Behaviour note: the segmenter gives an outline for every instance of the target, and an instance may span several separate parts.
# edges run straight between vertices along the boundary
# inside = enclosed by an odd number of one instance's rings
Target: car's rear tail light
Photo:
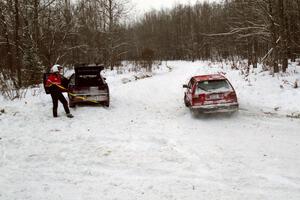
[[[98,86],[98,88],[99,90],[103,90],[107,88],[103,85],[102,85]]]
[[[194,103],[198,104],[201,103],[199,104],[203,104],[205,100],[206,95],[204,94],[200,94],[198,95],[194,95],[193,98],[193,104],[196,104]]]
[[[227,97],[228,97],[228,99],[236,101],[237,99],[236,93],[233,91],[234,92],[230,92]]]

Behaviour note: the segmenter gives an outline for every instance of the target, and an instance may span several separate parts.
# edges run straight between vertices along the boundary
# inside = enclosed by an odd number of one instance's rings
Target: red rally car
[[[229,81],[223,76],[219,74],[214,74],[210,75],[201,75],[192,77],[187,85],[183,85],[183,88],[187,88],[184,95],[184,101],[185,105],[191,109],[191,110],[196,111],[203,113],[229,112],[233,112],[237,111],[239,106],[237,96],[235,91],[233,87]]]

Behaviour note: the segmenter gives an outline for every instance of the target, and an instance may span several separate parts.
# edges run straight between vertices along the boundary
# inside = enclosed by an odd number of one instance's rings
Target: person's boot
[[[73,118],[74,116],[70,113],[68,113],[67,116],[69,118]]]

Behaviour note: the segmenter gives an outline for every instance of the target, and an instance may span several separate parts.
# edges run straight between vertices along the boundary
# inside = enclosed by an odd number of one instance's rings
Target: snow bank
[[[299,90],[286,85],[280,88],[283,79],[293,80],[298,77],[298,66],[294,66],[296,71],[285,77],[279,75],[274,77],[258,71],[249,75],[250,84],[239,72],[230,70],[228,66],[203,62],[191,62],[168,62],[172,70],[153,71],[155,74],[151,77],[123,84],[122,78],[136,76],[136,71],[121,74],[116,71],[105,71],[110,88],[111,96],[111,107],[107,108],[95,106],[79,106],[71,110],[75,117],[71,119],[65,117],[61,103],[58,109],[59,118],[52,118],[52,104],[50,96],[44,94],[42,90],[29,90],[25,99],[12,101],[0,100],[0,110],[5,108],[5,113],[0,115],[0,199],[7,200],[15,199],[46,200],[100,200],[131,200],[135,199],[152,200],[197,200],[201,199],[210,200],[248,200],[259,199],[280,200],[285,199],[300,200],[300,147],[299,120],[287,118],[283,115],[278,117],[261,113],[260,108],[273,110],[275,106],[280,106],[280,110],[287,112],[294,109],[299,110],[299,105],[293,102],[299,102]],[[200,118],[193,117],[188,109],[184,107],[182,85],[193,75],[203,73],[215,73],[219,71],[226,74],[237,91],[242,108],[251,110],[247,112],[242,111],[231,117],[214,115]]]
[[[296,63],[292,63],[289,67],[287,73],[278,73],[273,76],[267,71],[263,71],[260,65],[255,69],[250,69],[250,72],[248,76],[244,75],[241,70],[231,70],[231,64],[206,62],[199,61],[193,63],[181,61],[176,61],[172,62],[169,62],[169,64],[177,67],[184,66],[187,68],[193,68],[193,70],[186,70],[190,72],[188,76],[220,73],[229,79],[236,91],[242,109],[247,109],[268,112],[274,112],[282,114],[287,114],[300,112],[300,88],[294,88],[294,82],[300,80],[300,66]]]

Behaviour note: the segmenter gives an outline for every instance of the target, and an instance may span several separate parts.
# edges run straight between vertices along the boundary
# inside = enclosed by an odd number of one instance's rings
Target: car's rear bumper
[[[76,94],[72,95],[69,96],[70,102],[75,103],[86,103],[84,102],[89,103],[89,102],[94,103],[100,103],[105,102],[109,100],[109,94],[107,93],[100,93],[102,94],[92,95],[84,94],[86,95],[80,95]]]
[[[238,110],[239,106],[239,104],[237,103],[222,103],[224,104],[219,104],[201,105],[191,106],[190,108],[193,110],[204,113],[215,113],[230,112],[234,112]]]

